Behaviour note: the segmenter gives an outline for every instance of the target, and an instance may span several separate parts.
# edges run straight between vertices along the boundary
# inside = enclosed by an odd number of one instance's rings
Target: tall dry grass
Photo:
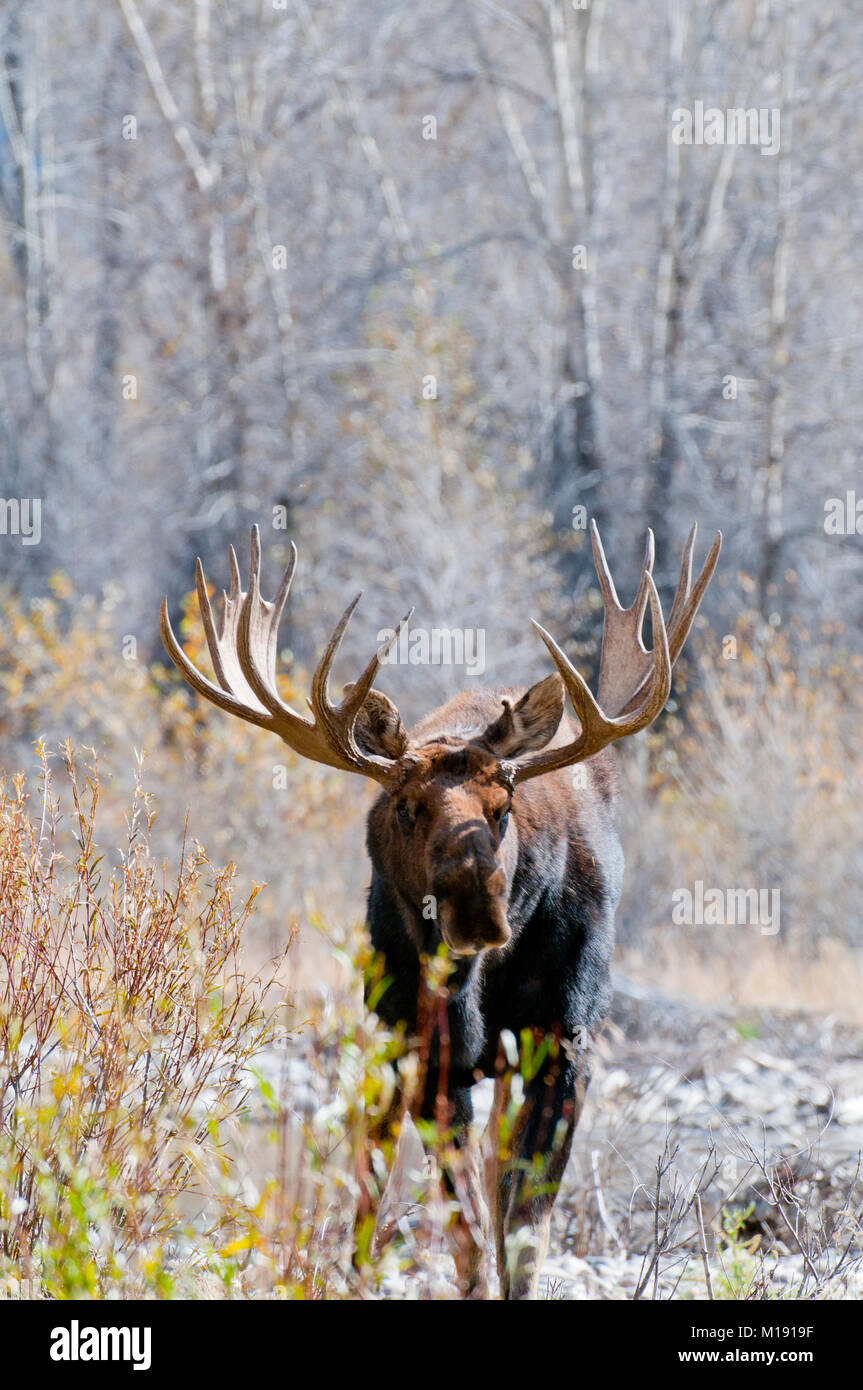
[[[623,751],[621,803],[627,870],[618,926],[624,964],[659,986],[714,999],[734,998],[742,1003],[834,1010],[863,1023],[863,908],[863,841],[860,831],[863,780],[859,735],[863,718],[863,660],[840,647],[841,633],[779,632],[751,617],[742,618],[733,634],[701,644],[701,660],[675,684],[676,710],[665,716],[646,756]],[[751,924],[675,926],[671,916],[674,890],[693,887],[696,881],[721,889],[779,889],[779,923],[775,933]]]

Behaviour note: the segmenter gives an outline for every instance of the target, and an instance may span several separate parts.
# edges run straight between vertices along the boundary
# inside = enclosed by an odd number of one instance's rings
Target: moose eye
[[[509,806],[496,808],[493,814],[496,823],[502,834],[505,829],[508,821],[510,810]]]
[[[401,801],[397,804],[396,811],[397,817],[400,824],[403,828],[409,828],[412,822],[412,818],[410,810],[406,802]]]

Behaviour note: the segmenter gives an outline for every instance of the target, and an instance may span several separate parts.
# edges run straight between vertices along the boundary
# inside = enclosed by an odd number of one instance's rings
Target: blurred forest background
[[[301,564],[283,630],[283,669],[303,701],[304,676],[351,594],[367,591],[342,656],[342,678],[353,678],[382,628],[416,603],[418,624],[485,628],[488,681],[533,681],[548,667],[528,617],[544,620],[589,672],[599,639],[593,565],[573,508],[598,519],[622,594],[637,578],[645,524],[656,530],[659,582],[666,605],[691,520],[701,523],[698,562],[718,526],[725,547],[669,711],[654,735],[623,751],[629,871],[623,938],[668,920],[671,889],[695,881],[782,889],[782,948],[794,937],[860,943],[859,736],[863,547],[858,536],[826,533],[824,504],[856,487],[863,282],[863,133],[857,115],[863,36],[853,5],[740,0],[444,3],[181,0],[6,2],[0,5],[0,471],[3,498],[41,498],[41,542],[0,536],[4,618],[0,639],[0,739],[8,771],[31,763],[33,737],[93,744],[118,790],[130,786],[134,747],[145,747],[167,853],[186,814],[212,854],[271,884],[262,913],[267,941],[282,941],[287,920],[360,918],[365,877],[360,828],[368,790],[288,760],[287,790],[273,786],[282,748],[193,701],[166,667],[155,620],[163,592],[181,618],[199,553],[217,590],[226,580],[229,542],[246,562],[249,522],[263,523],[267,591],[295,537]],[[780,110],[781,150],[674,144],[671,112],[696,101]],[[387,667],[384,682],[410,721],[466,680],[458,667]],[[197,652],[201,630],[190,619],[183,634]]]
[[[600,606],[584,523],[596,517],[624,603],[638,578],[645,525],[657,532],[657,576],[667,612],[689,525],[700,522],[696,565],[721,527],[723,554],[658,726],[618,750],[626,882],[618,918],[618,1002],[662,994],[643,1027],[629,1017],[600,1044],[593,1095],[612,1139],[584,1123],[554,1238],[555,1251],[598,1252],[601,1296],[626,1296],[663,1265],[662,1296],[705,1294],[678,1278],[676,1235],[649,1262],[658,1231],[686,1226],[684,1256],[701,1279],[701,1197],[721,1110],[735,1177],[716,1179],[709,1240],[735,1271],[722,1297],[768,1297],[757,1241],[781,1251],[791,1291],[832,1287],[849,1250],[862,1262],[856,1157],[863,1118],[857,1025],[863,1024],[862,538],[855,526],[863,351],[863,28],[850,0],[586,0],[327,0],[0,0],[0,955],[0,1274],[60,1295],[260,1291],[291,1297],[352,1296],[338,1223],[354,1202],[349,1156],[364,1154],[366,1118],[390,1088],[396,1044],[363,1019],[356,970],[369,872],[362,841],[370,785],[299,761],[269,736],[192,697],[161,651],[156,614],[164,593],[189,654],[207,664],[192,591],[197,554],[217,592],[227,581],[230,542],[246,566],[250,523],[262,525],[266,595],[296,539],[301,564],[280,637],[283,692],[302,706],[316,658],[350,597],[366,590],[335,673],[354,680],[386,628],[415,603],[418,626],[485,629],[486,683],[534,682],[550,665],[528,619],[542,620],[589,675],[597,662]],[[827,1235],[747,1234],[753,1171],[799,1215],[783,1155],[807,1153],[839,1095],[832,1154],[807,1174]],[[673,925],[672,894],[701,880],[708,887],[781,891],[780,928]],[[779,112],[780,149],[673,142],[673,111],[699,103]],[[463,667],[387,665],[379,680],[411,722],[468,680]],[[695,1176],[676,1189],[666,1125],[684,1117]],[[811,1011],[812,1028],[763,1022],[769,1008]],[[270,1045],[251,1101],[248,1067]],[[231,1151],[220,1126],[241,1105]],[[824,525],[837,498],[846,524]]]

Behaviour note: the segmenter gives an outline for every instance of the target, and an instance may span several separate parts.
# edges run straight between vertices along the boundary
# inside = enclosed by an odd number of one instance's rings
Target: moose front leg
[[[474,1300],[488,1299],[488,1265],[491,1225],[479,1145],[472,1133],[473,1112],[469,1088],[455,1090],[450,1100],[422,1106],[418,1118],[429,1120],[434,1116],[442,1126],[440,1141],[432,1145],[431,1156],[445,1194],[453,1204],[448,1226],[448,1236],[461,1297]],[[381,1254],[397,1231],[401,1194],[391,1192],[400,1167],[396,1156],[407,1111],[402,1094],[396,1093],[387,1109],[369,1122],[359,1154],[356,1176],[359,1193],[353,1240],[352,1266],[361,1279],[364,1268]]]
[[[384,1194],[392,1169],[404,1118],[404,1102],[401,1088],[397,1086],[386,1105],[375,1115],[366,1118],[364,1133],[358,1136],[355,1175],[358,1198],[354,1221],[351,1260],[353,1268],[359,1275],[388,1242],[394,1231],[380,1228],[378,1218]]]
[[[479,1146],[472,1133],[473,1109],[469,1088],[457,1090],[454,1097],[453,1138],[444,1156],[444,1179],[448,1192],[454,1197],[456,1209],[450,1229],[450,1239],[460,1292],[465,1299],[484,1300],[488,1298],[488,1262],[491,1222],[486,1195],[483,1167]]]
[[[542,1265],[548,1250],[552,1210],[570,1153],[574,1132],[582,1110],[589,1077],[586,1060],[571,1061],[562,1053],[547,1061],[525,1088],[524,1100],[511,1135],[506,1158],[501,1162],[496,1193],[495,1231],[502,1298],[507,1299],[535,1300]],[[504,1083],[499,1079],[495,1085],[501,1089]]]

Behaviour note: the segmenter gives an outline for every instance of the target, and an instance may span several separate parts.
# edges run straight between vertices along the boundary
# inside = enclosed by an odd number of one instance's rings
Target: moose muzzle
[[[473,955],[490,948],[505,946],[511,935],[507,918],[507,885],[505,872],[495,860],[472,855],[457,864],[446,865],[435,874],[433,890],[437,902],[438,920],[443,940],[453,953],[459,955]]]

